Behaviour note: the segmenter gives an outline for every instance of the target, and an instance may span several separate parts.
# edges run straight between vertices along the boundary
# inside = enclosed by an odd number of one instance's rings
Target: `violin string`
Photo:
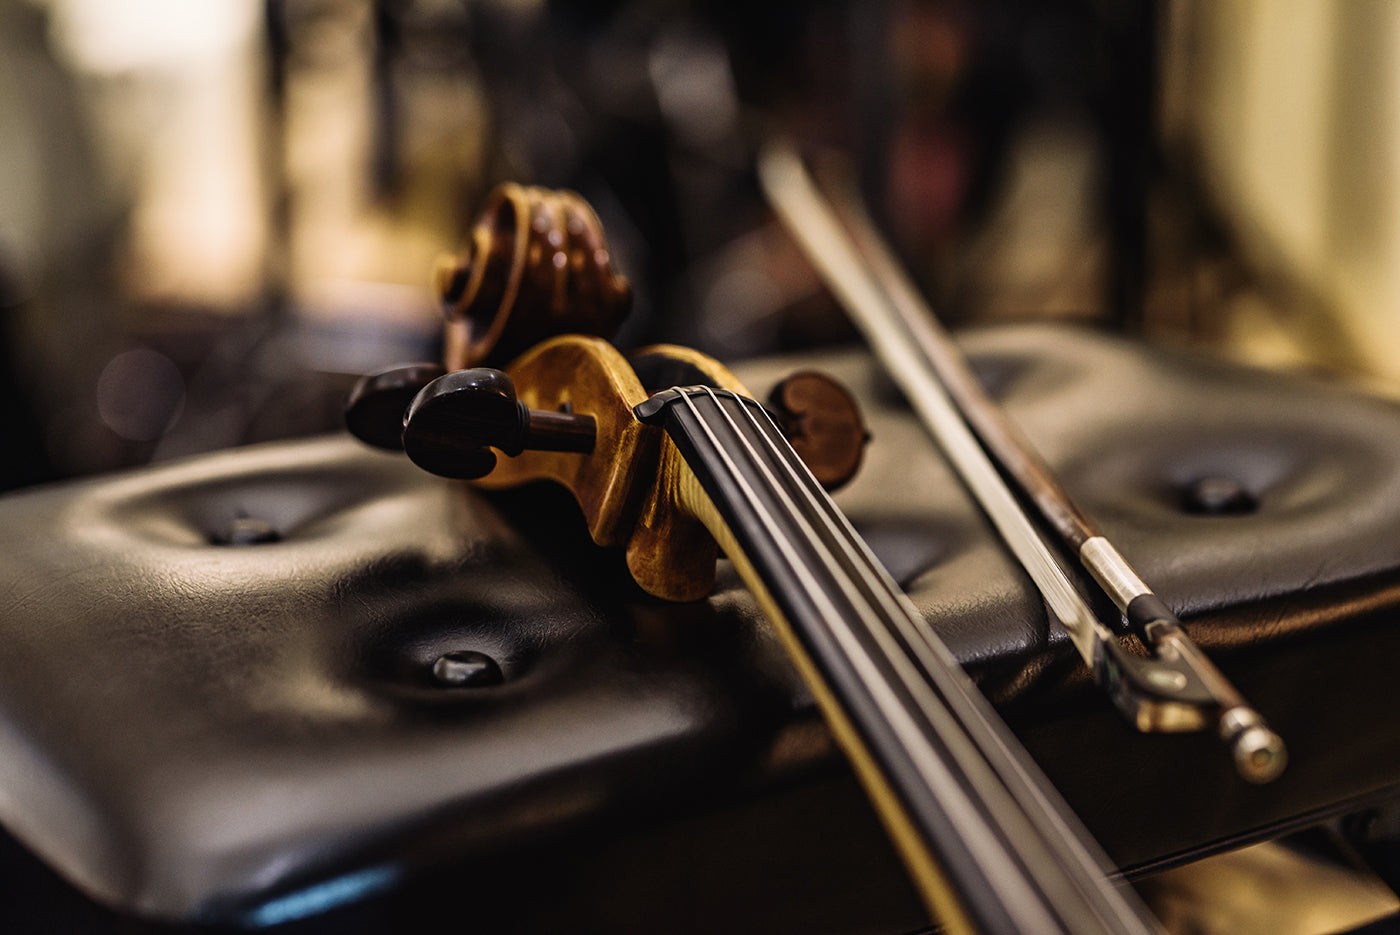
[[[849,587],[842,590],[849,599],[859,593],[867,602],[862,606],[854,605],[869,630],[881,633],[882,616],[896,619],[907,615],[909,610],[882,583],[871,567],[874,556],[852,552],[850,538],[855,532],[834,527],[808,485],[816,483],[799,459],[788,458],[738,394],[727,393],[739,403],[739,407],[775,459],[814,509],[825,519],[832,541],[842,548],[844,555],[837,556],[787,494],[729,413],[716,401],[718,410],[747,452],[755,465],[788,508],[788,512],[799,522],[804,536],[814,549],[824,552],[828,559],[845,558],[845,564],[836,564]],[[910,669],[901,673],[909,685],[924,688],[924,679]],[[903,656],[897,645],[882,641],[881,649],[894,660]],[[851,578],[852,569],[861,574],[866,588],[855,588],[860,583]],[[878,609],[869,601],[871,597],[882,598]],[[945,660],[956,667],[956,660],[948,653]],[[714,397],[714,390],[705,387],[706,392]]]
[[[1057,839],[1068,843],[1080,865],[1096,868],[1095,889],[1112,887],[1099,879],[1108,872],[1109,862],[1090,842],[1086,834],[1070,823],[1063,803],[1053,801],[1045,792],[1046,779],[1032,775],[1024,756],[1018,753],[1003,724],[944,643],[932,630],[907,595],[899,588],[842,511],[818,484],[801,459],[777,443],[775,425],[766,430],[748,405],[740,409],[791,476],[810,508],[820,515],[837,543],[846,551],[849,564],[863,576],[868,587],[880,598],[887,616],[898,628],[904,641],[931,678],[938,679],[948,702],[957,706],[965,721],[977,723],[986,732],[987,740],[994,744],[1014,778],[1001,775],[1014,797],[1033,803],[1030,814],[1044,814],[1053,826],[1049,831]]]
[[[821,508],[811,488],[815,481],[799,459],[788,457],[762,426],[748,406],[740,402],[740,409],[795,485],[805,496],[809,505],[825,519],[831,538],[843,551],[844,564],[837,563],[846,583],[852,586],[842,590],[850,599],[859,593],[865,600],[864,606],[854,605],[868,630],[875,634],[883,653],[898,665],[906,656],[898,645],[879,638],[885,631],[881,624],[889,620],[900,622],[914,609],[900,600],[908,600],[884,585],[872,567],[875,561],[872,555],[855,552],[850,543],[855,530],[836,527]],[[832,559],[839,558],[820,537],[808,518],[782,488],[727,411],[720,407],[720,412],[767,481],[782,498],[792,516],[799,521],[804,536],[813,547]],[[901,667],[900,676],[914,695],[927,688],[925,678],[914,669]],[[956,660],[944,649],[946,665],[957,666]],[[864,582],[854,581],[850,575],[853,570],[863,576]],[[870,602],[873,596],[883,606],[877,607]],[[732,394],[735,400],[742,399],[736,394]],[[822,499],[830,500],[823,491]]]
[[[784,530],[745,477],[689,395],[682,394],[681,399],[691,413],[718,457],[722,460],[729,475],[740,489],[751,510],[758,517],[793,573],[801,580],[808,595],[819,605],[823,619],[830,624],[845,621],[844,617],[791,544]],[[865,663],[874,664],[863,646],[856,640],[853,632],[837,632],[838,640],[850,653],[853,660],[858,660],[872,690],[885,684],[869,671]],[[723,411],[713,390],[704,388],[723,417]],[[887,697],[893,704],[899,705],[891,692]]]
[[[841,525],[833,521],[832,512],[840,515],[827,495],[819,487],[799,458],[788,456],[761,424],[748,406],[742,406],[741,410],[806,500],[809,508],[822,518],[832,541],[843,550],[849,584],[864,584],[861,593],[881,606],[868,608],[864,621],[878,620],[877,609],[887,618],[898,625],[909,649],[920,655],[919,649],[926,649],[938,658],[921,660],[924,668],[941,677],[946,673],[953,673],[958,684],[939,685],[950,695],[963,693],[967,689],[977,690],[966,679],[956,659],[941,641],[930,641],[925,638],[923,623],[911,629],[908,624],[922,620],[917,609],[898,588],[844,517]],[[903,655],[897,647],[884,646],[886,653],[897,657]],[[925,679],[921,675],[908,674],[912,684],[922,684]],[[864,579],[859,583],[848,578],[851,570]],[[816,532],[808,524],[809,536],[817,541]],[[771,483],[777,481],[762,467]],[[986,720],[982,712],[978,711],[979,720]],[[806,517],[792,505],[797,515]]]
[[[1251,782],[1265,782],[1277,776],[1287,760],[1284,744],[1240,693],[1186,634],[1181,624],[1079,506],[1020,429],[987,394],[968,361],[902,269],[857,198],[844,191],[829,204],[851,236],[849,242],[858,259],[863,258],[875,286],[886,294],[890,314],[899,322],[993,459],[1003,466],[1063,544],[1127,618],[1160,665],[1163,660],[1176,659],[1208,690],[1216,707],[1216,723],[1243,776]]]
[[[1210,707],[1178,697],[1163,699],[1161,689],[1110,688],[1117,703],[1137,724],[1168,709],[1183,723],[1203,722],[1211,715],[1242,776],[1252,782],[1266,782],[1277,776],[1288,760],[1283,742],[1186,634],[1180,623],[1079,509],[1023,435],[987,397],[959,351],[903,273],[855,198],[841,200],[845,221],[819,191],[797,153],[788,146],[774,146],[760,157],[759,178],[769,200],[891,374],[1070,636],[1098,680],[1097,657],[1120,652],[1116,638],[1089,607],[993,463],[994,452],[1068,550],[1128,618],[1153,656],[1144,666],[1193,678],[1211,695]]]
[[[1104,878],[1110,863],[1089,841],[1087,834],[1070,822],[1066,807],[1046,794],[1047,779],[1033,775],[1024,755],[1019,754],[1005,727],[941,639],[934,634],[908,596],[902,592],[848,520],[812,476],[804,463],[786,446],[779,446],[776,426],[769,425],[767,431],[749,406],[741,410],[787,471],[811,508],[820,516],[834,539],[846,552],[850,567],[859,572],[884,606],[887,618],[895,624],[908,647],[931,677],[939,682],[946,700],[967,723],[975,723],[983,730],[983,742],[992,744],[1000,754],[1001,764],[989,763],[1026,813],[1045,815],[1051,827],[1042,830],[1050,839],[1066,842],[1079,865],[1096,870],[1086,879],[1101,898],[1114,889]],[[1107,907],[1125,925],[1124,914],[1141,928],[1140,910],[1124,905],[1116,892],[1108,896]]]
[[[787,470],[806,499],[809,507],[820,514],[833,539],[845,550],[847,560],[862,576],[870,594],[878,599],[887,615],[902,623],[918,622],[915,634],[905,630],[902,634],[912,650],[923,645],[936,659],[921,659],[925,666],[937,670],[940,666],[961,674],[960,664],[940,639],[926,640],[925,632],[926,627],[916,607],[891,578],[846,517],[823,490],[819,496],[813,488],[820,489],[800,458],[788,458],[746,406],[744,410],[756,430],[760,431],[775,455]]]
[[[1015,886],[1020,876],[994,871],[991,863],[1016,860],[1007,842],[988,836],[985,823],[972,828],[965,827],[975,808],[966,790],[949,772],[877,670],[864,645],[789,544],[780,525],[743,476],[689,396],[683,393],[681,397],[785,558],[807,590],[822,607],[824,622],[860,673],[862,683],[879,698],[880,707],[902,741],[922,779],[953,820],[965,826],[959,836],[975,853],[989,880],[999,887]],[[960,768],[971,777],[983,799],[994,794],[999,784],[976,781],[976,776],[991,767],[982,754],[968,748],[964,725],[940,723],[956,716],[944,706],[898,648],[873,606],[852,601],[853,608],[899,678],[901,684],[940,738],[948,743]],[[803,531],[803,536],[814,550],[832,560],[836,558],[768,470],[711,388],[702,387],[780,499]],[[999,894],[1004,906],[1014,905],[1021,911],[1041,918],[1026,920],[1026,931],[1048,931],[1053,924],[1038,897],[1021,887],[1020,892]],[[1001,826],[1025,824],[1024,814],[1006,802],[986,805],[995,808]],[[833,560],[823,564],[838,571],[853,585],[848,572]],[[739,395],[728,393],[747,411]]]

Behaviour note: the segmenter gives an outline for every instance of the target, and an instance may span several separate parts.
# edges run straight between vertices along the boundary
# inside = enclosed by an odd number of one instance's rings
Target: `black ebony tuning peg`
[[[368,444],[388,450],[403,450],[402,436],[407,408],[421,389],[445,373],[444,367],[434,363],[418,363],[391,368],[362,377],[351,391],[346,404],[345,415],[346,426],[355,437]]]
[[[530,409],[518,400],[511,378],[501,371],[479,368],[450,372],[425,385],[410,402],[403,421],[402,447],[416,465],[432,473],[452,478],[475,478],[485,476],[495,467],[496,459],[489,447],[513,456],[525,450],[591,452],[597,431],[592,416]]]

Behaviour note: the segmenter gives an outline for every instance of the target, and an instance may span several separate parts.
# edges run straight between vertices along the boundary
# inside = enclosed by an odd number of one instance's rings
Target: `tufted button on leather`
[[[1238,515],[1254,512],[1258,506],[1257,498],[1244,488],[1242,484],[1232,479],[1215,476],[1207,476],[1192,482],[1183,493],[1183,507],[1186,512],[1205,515]]]
[[[245,546],[277,542],[281,540],[281,535],[275,527],[267,521],[248,517],[238,517],[233,520],[222,530],[211,537],[211,541],[218,545]]]
[[[481,652],[469,650],[458,650],[443,654],[433,663],[432,672],[437,682],[444,687],[478,688],[501,684],[503,680],[502,671],[495,660]]]

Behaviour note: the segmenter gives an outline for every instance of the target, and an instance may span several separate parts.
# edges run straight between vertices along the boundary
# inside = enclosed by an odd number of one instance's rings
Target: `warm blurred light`
[[[260,4],[239,0],[122,0],[50,0],[56,51],[77,73],[91,77],[89,96],[108,173],[128,192],[132,205],[125,275],[133,298],[192,304],[211,309],[243,307],[258,294],[267,229],[259,137],[261,110],[257,47]]]
[[[1138,886],[1168,933],[1180,935],[1191,933],[1230,933],[1234,935],[1310,935],[1314,933],[1362,931],[1368,922],[1391,918],[1400,906],[1395,894],[1374,874],[1333,862],[1305,849],[1295,850],[1284,843],[1270,842],[1236,850],[1147,877]]]
[[[1164,130],[1188,140],[1201,159],[1204,181],[1256,266],[1303,284],[1330,322],[1297,322],[1300,343],[1323,344],[1331,328],[1334,346],[1303,348],[1318,357],[1395,378],[1400,377],[1400,4],[1331,2],[1327,0],[1197,0],[1173,5],[1165,82]]]
[[[223,56],[245,43],[257,27],[261,5],[247,0],[145,0],[49,0],[57,49],[69,59],[71,65],[80,72],[115,73],[158,68],[183,68]]]

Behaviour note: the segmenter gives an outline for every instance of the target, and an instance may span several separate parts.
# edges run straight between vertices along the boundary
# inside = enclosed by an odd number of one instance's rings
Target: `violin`
[[[597,544],[624,549],[628,570],[643,589],[666,600],[695,601],[712,589],[719,554],[731,561],[773,626],[861,782],[933,918],[954,933],[1146,933],[1158,928],[1134,894],[1110,880],[1107,860],[937,636],[879,563],[827,492],[854,473],[866,435],[854,405],[839,386],[811,373],[782,385],[767,408],[721,364],[695,351],[669,346],[648,348],[628,359],[598,334],[560,333],[534,343],[500,369],[479,366],[539,338],[548,321],[568,320],[570,327],[608,330],[631,299],[625,279],[612,272],[598,219],[578,197],[512,185],[494,194],[463,258],[440,265],[438,284],[449,319],[448,366],[413,365],[364,378],[347,405],[347,423],[359,438],[385,448],[401,448],[423,469],[493,490],[548,479],[571,491]]]

